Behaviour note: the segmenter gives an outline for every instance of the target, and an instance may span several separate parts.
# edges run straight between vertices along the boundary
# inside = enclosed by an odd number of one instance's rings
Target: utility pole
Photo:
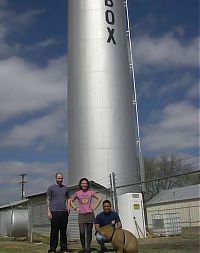
[[[24,177],[28,174],[22,173],[23,174],[19,175],[21,178],[21,183],[20,181],[21,187],[21,199],[23,200],[25,197],[25,192],[24,187],[25,183],[27,183],[24,179],[26,178]]]

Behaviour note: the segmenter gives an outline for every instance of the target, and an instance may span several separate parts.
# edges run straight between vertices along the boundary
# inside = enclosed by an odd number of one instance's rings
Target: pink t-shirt
[[[73,195],[74,199],[78,199],[79,203],[80,214],[81,213],[90,213],[94,211],[91,208],[92,197],[94,197],[96,193],[93,191],[88,190],[88,191],[85,192],[81,190],[79,191],[78,191]]]

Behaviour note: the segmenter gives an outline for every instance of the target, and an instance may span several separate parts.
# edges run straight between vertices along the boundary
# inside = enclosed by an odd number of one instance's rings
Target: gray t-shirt
[[[51,204],[51,211],[66,211],[67,209],[66,198],[67,200],[69,196],[68,191],[68,187],[65,185],[59,185],[55,184],[51,186],[50,186],[47,191],[47,196],[50,200]]]

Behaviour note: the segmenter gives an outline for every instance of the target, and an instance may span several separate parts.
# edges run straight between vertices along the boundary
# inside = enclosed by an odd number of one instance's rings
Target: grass
[[[186,239],[179,237],[170,237],[166,238],[147,238],[139,240],[139,253],[200,253],[199,242],[199,238],[194,238]],[[20,241],[12,240],[8,238],[0,237],[0,253],[20,253],[18,252],[25,253],[43,253],[47,252],[48,248],[48,243],[30,243],[26,241]],[[80,248],[80,244],[78,242],[69,243],[69,248],[71,253],[77,253]],[[98,246],[95,241],[92,246],[95,248],[93,253],[97,253]]]
[[[3,243],[1,241],[0,244],[0,253],[15,253],[19,252],[24,253],[38,253],[47,252],[48,248],[48,246],[46,245],[28,243],[26,242],[7,241]]]
[[[184,248],[186,249],[145,249],[145,250],[143,249],[139,250],[139,253],[200,253],[200,249],[198,248],[188,249]]]

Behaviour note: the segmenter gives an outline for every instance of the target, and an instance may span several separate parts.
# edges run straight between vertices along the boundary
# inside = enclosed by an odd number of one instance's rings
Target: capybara
[[[109,240],[112,244],[113,248],[116,252],[118,251],[124,253],[137,253],[138,251],[138,241],[136,237],[129,231],[123,229],[119,229],[114,227],[110,225],[105,225],[107,226],[100,227],[99,231],[97,231],[107,239],[105,240]]]

